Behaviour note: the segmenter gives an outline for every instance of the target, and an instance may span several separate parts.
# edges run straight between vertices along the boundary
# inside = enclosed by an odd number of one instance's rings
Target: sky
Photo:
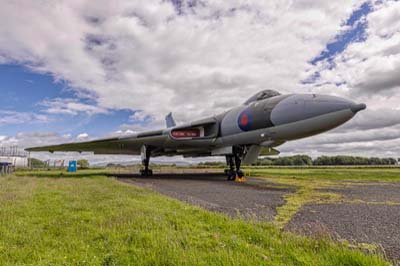
[[[400,1],[348,0],[326,1],[298,0],[279,0],[273,1],[245,0],[136,0],[96,1],[74,0],[46,1],[0,0],[0,146],[17,145],[22,148],[31,146],[93,139],[164,127],[164,116],[172,111],[177,122],[181,123],[219,113],[242,103],[256,92],[265,89],[273,89],[283,93],[315,93],[335,95],[366,103],[368,108],[343,126],[315,137],[289,142],[279,147],[282,155],[305,154],[312,156],[341,154],[400,158]]]

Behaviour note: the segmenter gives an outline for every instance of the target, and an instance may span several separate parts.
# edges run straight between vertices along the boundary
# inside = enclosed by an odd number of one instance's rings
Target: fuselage
[[[264,91],[250,98],[247,102],[213,118],[209,118],[178,128],[178,131],[172,129],[170,136],[175,143],[180,142],[186,145],[199,147],[212,146],[259,145],[267,147],[273,147],[288,141],[312,136],[332,129],[341,125],[352,118],[358,112],[366,108],[365,104],[357,104],[350,100],[334,96],[313,94],[299,94],[279,95],[281,94],[263,96]],[[183,131],[198,128],[200,136],[196,137],[184,138],[174,137],[179,130]],[[212,122],[214,118],[215,126]]]
[[[238,144],[243,142],[250,141],[248,144],[258,144],[267,143],[272,141],[281,142],[307,137],[327,131],[341,125],[352,118],[357,112],[366,108],[365,104],[357,104],[352,101],[338,97],[325,95],[307,94],[293,94],[291,95],[280,95],[254,102],[234,108],[226,113],[221,122],[220,127],[220,141],[226,144]]]

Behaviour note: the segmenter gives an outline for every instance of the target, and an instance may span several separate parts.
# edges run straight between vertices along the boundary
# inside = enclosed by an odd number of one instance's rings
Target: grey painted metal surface
[[[341,98],[333,96],[321,95],[314,95],[301,94],[299,95],[293,95],[283,100],[275,106],[271,114],[271,119],[274,125],[280,125],[302,120],[307,119],[328,113],[334,112],[346,109],[350,109],[355,103],[351,101]]]

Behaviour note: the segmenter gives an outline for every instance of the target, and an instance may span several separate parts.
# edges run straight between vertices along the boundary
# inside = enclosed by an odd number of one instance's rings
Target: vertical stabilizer
[[[165,117],[166,123],[167,128],[170,128],[176,126],[176,124],[171,112]]]

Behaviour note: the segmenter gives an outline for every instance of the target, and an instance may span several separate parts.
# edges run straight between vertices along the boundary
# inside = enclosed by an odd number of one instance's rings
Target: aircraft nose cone
[[[311,94],[297,94],[283,100],[275,106],[271,114],[271,120],[274,125],[279,125],[299,121],[313,118],[324,115],[331,114],[337,112],[344,112],[343,115],[347,117],[346,109],[351,116],[366,108],[366,104],[357,104],[350,100],[336,96]]]
[[[350,107],[351,111],[355,114],[360,111],[366,109],[367,105],[366,107],[366,104],[362,103],[358,104],[354,104]]]

